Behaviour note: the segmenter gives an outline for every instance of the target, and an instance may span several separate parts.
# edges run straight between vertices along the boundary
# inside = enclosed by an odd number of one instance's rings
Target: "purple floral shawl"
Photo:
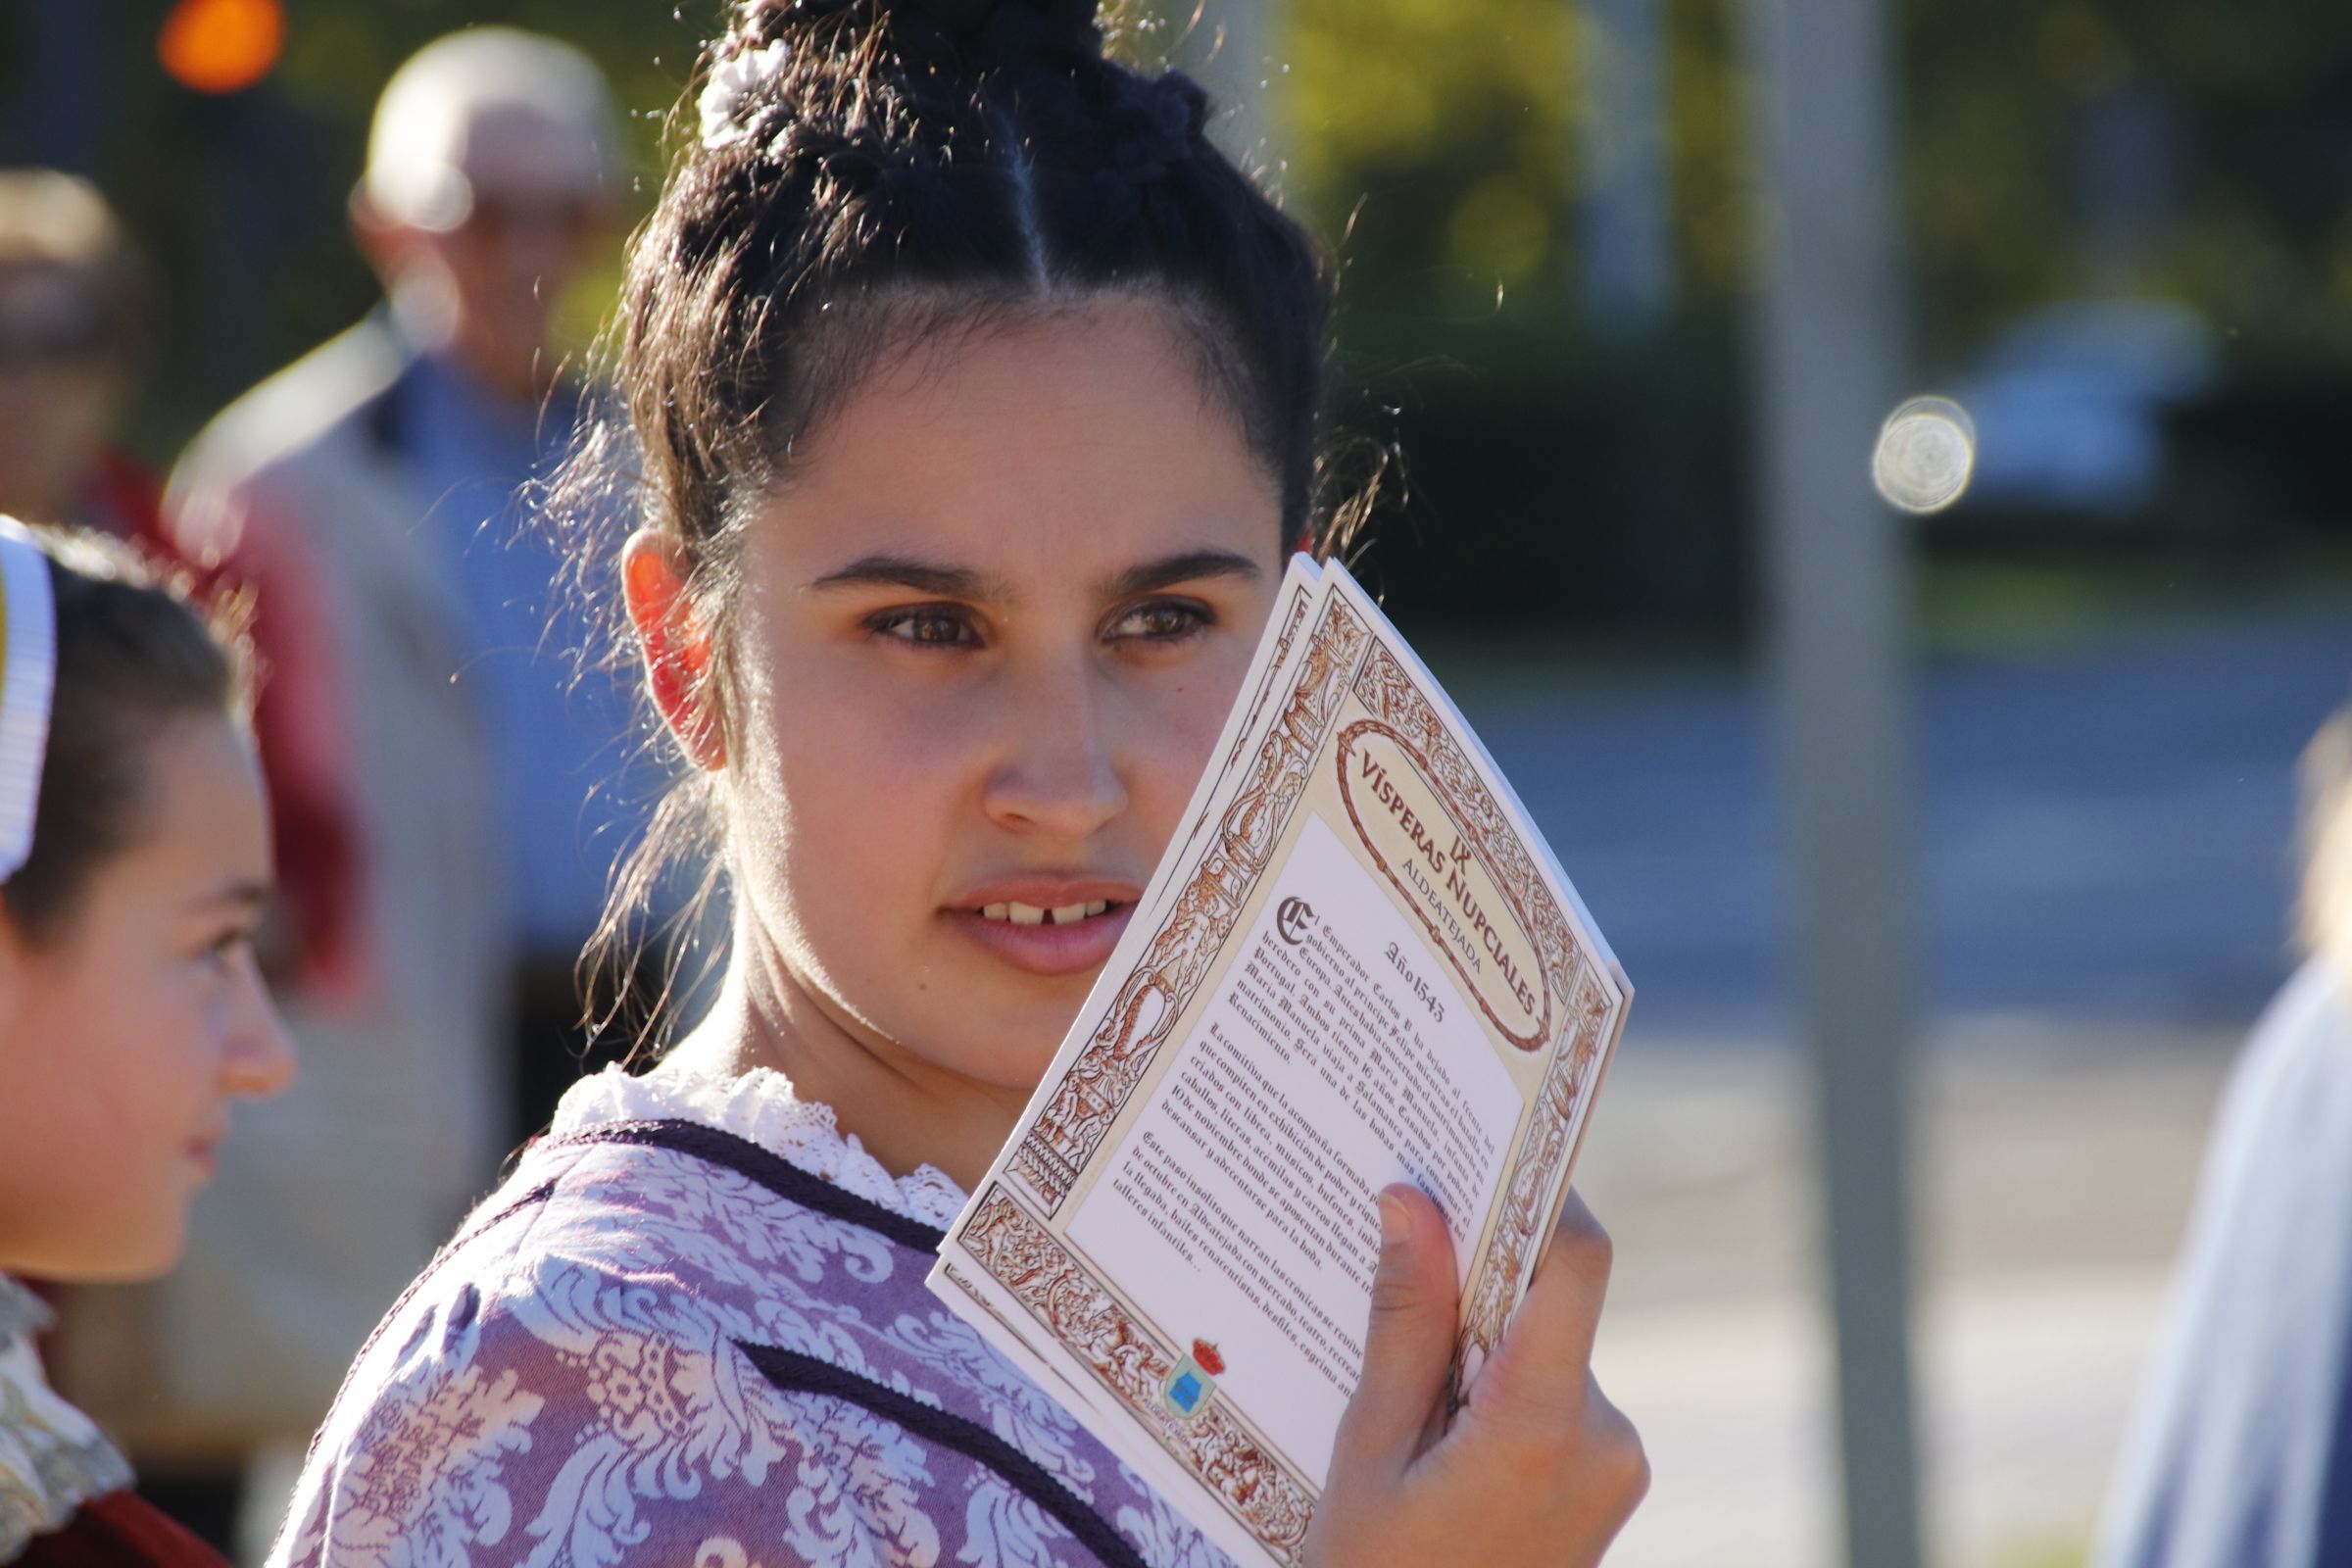
[[[1227,1560],[1045,1393],[932,1298],[923,1284],[939,1232],[807,1172],[757,1144],[691,1119],[661,1119],[598,1125],[541,1142],[401,1299],[362,1352],[312,1449],[270,1568],[764,1568],[952,1564],[985,1568],[1225,1568]]]

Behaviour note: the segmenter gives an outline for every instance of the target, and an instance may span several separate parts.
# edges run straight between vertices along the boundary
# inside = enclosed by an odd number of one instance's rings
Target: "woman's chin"
[[[1077,1014],[1085,994],[1082,989],[1066,1001],[1010,1007],[994,1013],[985,1038],[967,1038],[959,1054],[968,1064],[967,1074],[1001,1090],[1025,1096],[1032,1093],[1045,1076]]]
[[[168,1226],[146,1224],[129,1233],[119,1227],[94,1244],[86,1235],[61,1241],[55,1247],[31,1249],[24,1257],[10,1259],[3,1271],[60,1285],[116,1285],[144,1283],[162,1278],[176,1268],[186,1250],[184,1213]]]

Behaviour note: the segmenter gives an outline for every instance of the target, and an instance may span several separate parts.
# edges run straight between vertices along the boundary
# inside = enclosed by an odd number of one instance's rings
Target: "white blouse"
[[[83,1503],[131,1485],[130,1466],[90,1420],[49,1389],[32,1339],[53,1320],[47,1308],[24,1287],[0,1276],[0,1565],[16,1560],[33,1537],[63,1528]]]
[[[760,1068],[731,1079],[709,1079],[661,1070],[635,1077],[615,1066],[581,1081],[564,1095],[553,1120],[552,1135],[559,1136],[620,1121],[683,1119],[717,1128],[762,1147],[809,1174],[903,1216],[941,1230],[948,1229],[966,1203],[966,1195],[951,1176],[926,1163],[904,1178],[893,1177],[852,1134],[842,1134],[831,1106],[800,1098],[791,1082],[773,1069]]]

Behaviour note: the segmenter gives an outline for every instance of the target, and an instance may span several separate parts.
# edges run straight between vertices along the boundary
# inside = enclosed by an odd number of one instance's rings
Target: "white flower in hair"
[[[781,76],[791,53],[787,44],[781,39],[723,61],[713,69],[698,99],[702,146],[716,150],[740,141],[751,135],[750,109]]]

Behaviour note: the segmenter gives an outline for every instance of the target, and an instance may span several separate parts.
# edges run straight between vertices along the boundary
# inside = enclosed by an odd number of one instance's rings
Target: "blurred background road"
[[[2154,614],[1946,648],[1924,662],[1916,710],[1927,1030],[1920,1072],[1920,1381],[1928,1524],[1937,1562],[1965,1568],[2037,1568],[2081,1561],[2160,1310],[2217,1090],[2246,1024],[2290,970],[2297,756],[2352,685],[2352,600],[2320,591],[2225,613]],[[1579,1177],[1617,1242],[1618,1265],[1598,1358],[1603,1384],[1642,1423],[1656,1472],[1652,1495],[1611,1559],[1620,1564],[1800,1568],[1837,1558],[1829,1343],[1819,1316],[1816,1173],[1784,952],[1788,865],[1772,811],[1771,695],[1748,669],[1559,665],[1548,680],[1487,649],[1440,649],[1436,662],[1543,825],[1636,983],[1638,1000]]]
[[[2314,731],[2352,692],[2352,598],[2073,633],[2058,643],[1931,657],[1920,675],[1915,718],[1927,1007],[1937,1016],[2018,1013],[2121,1023],[2242,1025],[2288,972],[2295,760]],[[1438,665],[1546,834],[1637,985],[1637,1031],[1765,1036],[1788,1028],[1787,871],[1775,813],[1770,695],[1754,672],[1565,669],[1548,682],[1524,665],[1439,653]]]

